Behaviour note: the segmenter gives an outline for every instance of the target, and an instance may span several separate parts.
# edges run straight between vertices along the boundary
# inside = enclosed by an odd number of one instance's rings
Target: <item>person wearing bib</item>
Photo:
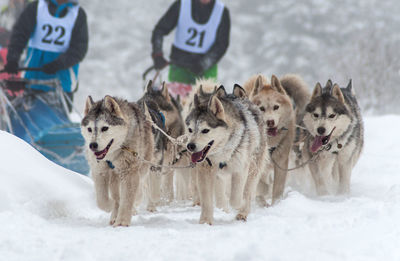
[[[197,78],[217,78],[217,64],[225,53],[229,45],[230,23],[230,17],[228,9],[223,3],[218,0],[177,0],[170,6],[168,10],[158,22],[153,31],[151,40],[152,44],[152,57],[155,69],[160,70],[169,65],[169,81],[189,84],[193,84]],[[163,41],[163,37],[167,35],[176,27],[175,38],[171,49],[170,60],[169,64],[164,57],[162,49]]]
[[[86,14],[83,8],[79,6],[78,2],[73,0],[38,0],[28,4],[13,27],[7,57],[7,63],[5,67],[6,72],[14,74],[18,72],[19,65],[18,64],[23,51],[27,46],[27,55],[24,63],[24,67],[34,68],[41,68],[41,71],[26,71],[23,77],[29,79],[47,79],[58,78],[64,91],[72,100],[72,91],[77,87],[77,83],[79,64],[86,55],[88,48],[88,30]],[[50,87],[39,85],[35,85],[30,88],[48,91]]]

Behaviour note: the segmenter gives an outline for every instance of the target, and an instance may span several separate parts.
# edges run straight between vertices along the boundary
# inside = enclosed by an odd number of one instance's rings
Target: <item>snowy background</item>
[[[219,80],[230,89],[234,83],[243,83],[251,74],[262,73],[268,76],[274,74],[281,76],[286,73],[299,73],[312,89],[318,81],[325,83],[329,78],[343,86],[352,78],[364,113],[400,113],[400,106],[396,103],[400,98],[400,51],[400,1],[394,0],[337,0],[333,1],[321,0],[252,0],[246,1],[233,0],[225,2],[229,8],[232,22],[230,45],[226,55],[221,61],[219,69]],[[80,96],[76,100],[76,105],[82,109],[86,95],[90,94],[99,99],[106,94],[118,95],[135,100],[140,97],[143,83],[141,75],[152,63],[150,56],[151,51],[150,38],[154,26],[173,1],[161,0],[140,1],[124,0],[105,1],[91,0],[80,0],[88,14],[90,34],[90,47],[88,55],[82,65],[80,75]],[[173,32],[164,42],[164,53],[168,57],[173,36]],[[163,79],[167,78],[167,69],[163,71]]]
[[[108,225],[109,215],[96,208],[92,181],[87,177],[73,173],[50,162],[28,145],[14,136],[0,131],[0,143],[3,148],[0,152],[0,259],[9,261],[78,260],[90,261],[127,260],[192,260],[199,261],[222,260],[252,261],[265,260],[306,260],[393,261],[400,260],[400,163],[398,159],[400,154],[398,128],[400,124],[400,116],[366,117],[366,142],[363,154],[353,172],[350,196],[310,198],[290,189],[286,198],[276,206],[269,208],[262,208],[255,206],[246,223],[235,221],[235,210],[228,214],[216,209],[214,226],[199,225],[200,207],[192,207],[190,202],[176,202],[168,207],[161,207],[157,213],[149,213],[142,206],[137,216],[133,216],[131,227],[112,228]]]
[[[254,260],[400,260],[400,147],[400,139],[397,128],[400,124],[399,88],[400,68],[400,1],[357,0],[353,1],[295,0],[273,1],[269,0],[225,1],[231,12],[232,27],[230,48],[220,64],[219,79],[227,87],[244,81],[254,73],[274,74],[299,73],[312,88],[318,80],[323,83],[329,78],[343,86],[352,78],[365,118],[365,149],[353,173],[350,196],[310,198],[290,189],[286,199],[276,206],[266,209],[255,207],[246,223],[234,221],[235,211],[227,214],[216,209],[214,226],[198,225],[200,208],[191,206],[190,202],[175,202],[171,207],[162,207],[155,215],[140,208],[139,215],[132,218],[132,226],[128,228],[113,228],[108,225],[109,216],[96,208],[92,181],[88,178],[71,172],[48,161],[26,144],[4,132],[0,132],[0,260]],[[80,89],[76,96],[76,105],[81,111],[87,94],[99,99],[106,94],[116,95],[135,100],[141,96],[143,83],[141,75],[146,68],[152,65],[150,39],[153,27],[172,2],[164,0],[137,1],[127,0],[102,1],[94,0],[80,0],[88,15],[90,35],[90,50],[80,70]],[[168,56],[172,35],[164,42],[164,51]]]

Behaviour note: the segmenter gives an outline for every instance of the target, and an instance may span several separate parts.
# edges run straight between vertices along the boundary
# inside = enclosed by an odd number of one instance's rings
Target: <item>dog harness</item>
[[[224,9],[224,5],[220,1],[216,0],[212,11],[209,20],[204,24],[199,24],[194,21],[192,17],[192,5],[191,0],[181,0],[178,23],[175,35],[174,46],[182,50],[193,53],[203,54],[207,52],[214,43],[216,38],[217,32],[222,16]]]

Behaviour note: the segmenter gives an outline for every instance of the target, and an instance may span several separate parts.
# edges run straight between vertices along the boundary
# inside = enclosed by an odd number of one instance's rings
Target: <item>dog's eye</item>
[[[265,108],[262,106],[258,109],[260,109],[260,111],[265,112]]]
[[[336,116],[336,114],[330,114],[328,117],[331,119],[335,118]]]
[[[188,129],[189,133],[192,133],[194,131],[190,128]]]
[[[91,133],[92,132],[92,128],[89,127],[87,130],[89,130],[87,131]]]
[[[278,110],[279,109],[279,105],[275,105],[273,108],[273,110]]]
[[[102,127],[101,130],[103,132],[107,131],[109,127]]]
[[[208,133],[210,130],[208,129],[203,129],[202,132],[204,134]]]
[[[313,115],[314,118],[318,118],[319,116],[319,114],[315,113]]]

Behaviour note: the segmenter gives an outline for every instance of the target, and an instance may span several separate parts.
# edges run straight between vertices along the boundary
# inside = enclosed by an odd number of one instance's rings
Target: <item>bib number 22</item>
[[[46,24],[41,28],[45,31],[45,35],[42,39],[42,42],[45,43],[49,44],[62,45],[64,44],[64,40],[61,40],[62,38],[65,34],[65,28],[61,26],[56,26],[54,29],[50,24]]]
[[[188,32],[190,36],[188,40],[185,43],[190,46],[196,46],[201,48],[203,46],[203,42],[205,34],[205,31],[198,32],[195,28],[192,27],[188,29]]]

